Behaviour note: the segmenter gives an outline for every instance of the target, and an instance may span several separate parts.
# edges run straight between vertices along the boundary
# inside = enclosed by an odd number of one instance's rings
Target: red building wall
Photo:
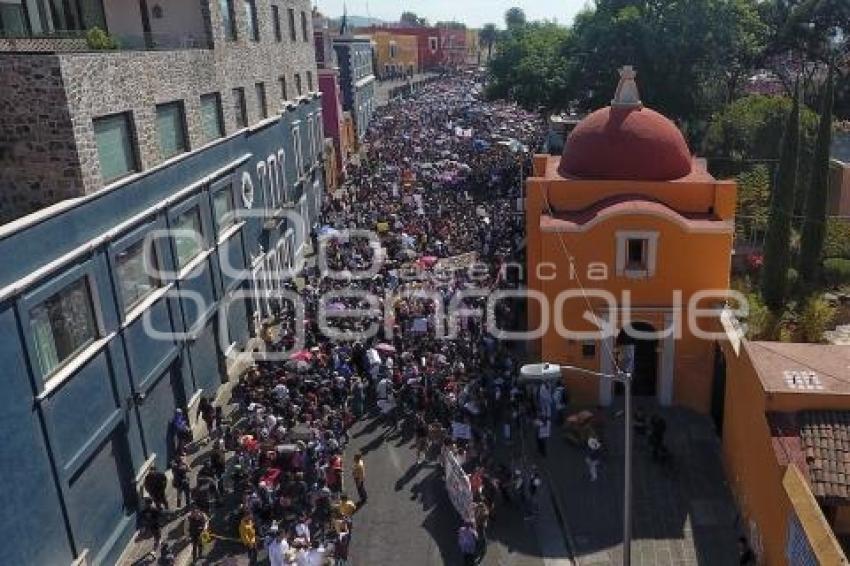
[[[325,135],[332,138],[335,149],[337,171],[341,173],[351,151],[342,141],[343,115],[338,73],[330,70],[319,70],[319,88],[322,93],[322,106],[323,124]]]
[[[441,29],[426,27],[387,26],[383,28],[370,27],[359,30],[359,33],[368,34],[381,29],[390,30],[394,33],[404,35],[411,35],[417,37],[418,56],[420,68],[419,71],[425,71],[432,70],[444,64],[445,61],[440,33]]]

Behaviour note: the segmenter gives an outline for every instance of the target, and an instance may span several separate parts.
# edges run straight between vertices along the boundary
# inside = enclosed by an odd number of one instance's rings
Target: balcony
[[[78,52],[120,50],[135,51],[154,51],[184,49],[204,49],[213,47],[207,21],[204,17],[201,3],[195,0],[117,0],[0,0],[0,51],[35,52]],[[94,27],[109,32],[98,40],[88,35]]]

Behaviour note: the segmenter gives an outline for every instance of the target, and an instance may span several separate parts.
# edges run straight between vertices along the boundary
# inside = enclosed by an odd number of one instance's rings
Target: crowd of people
[[[313,236],[314,260],[285,284],[303,299],[304,313],[283,299],[262,333],[267,348],[232,390],[236,409],[227,417],[205,400],[199,412],[210,432],[209,453],[193,482],[184,454],[190,435],[184,415],[178,411],[172,425],[175,455],[171,465],[173,486],[190,509],[185,517],[194,560],[204,556],[206,544],[218,538],[239,540],[253,562],[264,551],[271,565],[347,563],[349,542],[356,531],[352,516],[368,499],[368,478],[362,453],[345,458],[349,428],[360,419],[379,418],[384,426],[411,429],[419,461],[450,453],[469,475],[474,500],[457,536],[461,552],[471,564],[486,550],[486,530],[499,501],[513,501],[532,514],[539,477],[532,467],[522,471],[495,459],[493,446],[499,433],[509,441],[526,415],[547,423],[557,405],[551,407],[516,383],[516,361],[510,346],[487,331],[488,316],[502,329],[517,328],[523,316],[520,303],[507,299],[488,305],[488,292],[519,285],[505,267],[511,261],[521,262],[521,219],[515,212],[520,185],[530,166],[530,148],[539,147],[544,134],[542,119],[509,103],[483,101],[478,76],[460,75],[429,83],[409,99],[393,102],[376,112],[369,130],[366,151],[338,191],[325,197],[321,226]],[[159,515],[166,506],[164,472],[154,470],[144,484],[150,497],[141,516],[144,524],[158,531]],[[224,518],[225,533],[210,527],[210,517]],[[351,228],[375,233],[374,239],[351,235]]]

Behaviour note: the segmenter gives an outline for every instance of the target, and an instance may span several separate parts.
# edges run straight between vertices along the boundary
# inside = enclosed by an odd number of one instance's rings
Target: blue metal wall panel
[[[0,310],[0,333],[5,338],[0,341],[0,365],[3,369],[3,393],[0,398],[0,509],[20,511],[0,513],[0,531],[3,535],[1,564],[69,564],[73,557],[61,511],[59,499],[39,417],[32,401],[33,389],[29,379],[24,355],[12,309]]]
[[[217,344],[217,339],[214,328],[215,318],[204,329],[197,339],[191,343],[189,348],[196,390],[203,389],[205,395],[213,396],[222,382]]]
[[[168,442],[169,422],[173,415],[176,408],[182,407],[181,399],[182,395],[177,389],[181,387],[179,377],[174,373],[180,370],[170,365],[162,372],[157,375],[146,392],[144,401],[140,404],[138,409],[144,432],[148,455],[156,454],[159,468],[163,470],[173,456],[170,451]]]
[[[123,331],[132,378],[135,386],[140,387],[143,381],[151,376],[151,372],[165,359],[172,354],[175,348],[174,340],[164,338],[173,331],[167,300],[162,299],[153,304],[146,314],[132,322]],[[156,336],[148,330],[151,329],[163,334],[162,339]]]
[[[91,438],[113,415],[118,406],[116,399],[106,352],[102,351],[69,379],[44,403],[50,418],[55,446],[59,454],[59,461],[66,465],[84,449]]]

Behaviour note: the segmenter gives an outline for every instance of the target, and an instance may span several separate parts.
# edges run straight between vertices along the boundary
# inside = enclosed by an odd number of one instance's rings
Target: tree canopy
[[[527,21],[525,13],[521,8],[513,7],[506,11],[505,16],[505,22],[508,30],[516,30],[526,25]]]
[[[416,14],[410,11],[404,11],[401,15],[399,20],[402,24],[415,27],[426,27],[428,23],[427,19],[423,17],[420,17]]]

